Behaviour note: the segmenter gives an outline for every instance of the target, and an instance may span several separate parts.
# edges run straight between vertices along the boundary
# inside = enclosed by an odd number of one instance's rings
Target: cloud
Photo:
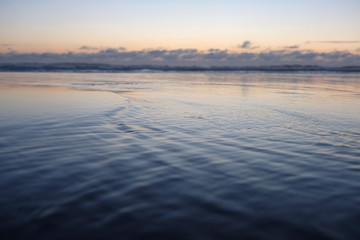
[[[290,46],[285,46],[286,49],[297,49],[300,47],[297,45],[294,45]]]
[[[99,51],[105,48],[94,47],[85,45],[84,45],[80,47],[79,50],[84,51]],[[125,51],[128,50],[124,47],[119,47],[117,48],[112,48],[112,49],[121,51]],[[106,47],[105,49],[107,49]]]
[[[360,43],[360,41],[308,41],[304,43],[307,43],[305,44],[317,43],[321,43],[336,44],[351,44]]]
[[[88,51],[95,51],[99,49],[100,48],[88,46],[83,45],[85,46],[81,46],[79,49],[79,50]]]
[[[104,50],[99,51],[100,56],[101,55],[105,55],[110,56],[115,55],[115,56],[119,53],[118,49],[113,48],[109,48]]]
[[[250,41],[244,41],[242,44],[238,45],[238,48],[245,49],[255,49],[260,47],[258,46],[253,46],[253,43]]]
[[[240,48],[247,49],[249,49],[251,45],[251,42],[249,41],[244,41],[241,45],[237,46]]]
[[[87,52],[87,51],[59,53],[21,53],[13,51],[5,53],[0,53],[0,63],[102,63],[118,65],[157,65],[180,66],[244,66],[297,64],[304,65],[344,66],[347,65],[360,65],[360,54],[351,53],[347,51],[336,51],[324,53],[307,50],[298,50],[295,48],[273,51],[275,50],[268,50],[255,53],[253,52],[231,52],[225,49],[209,49],[205,51],[201,51],[197,49],[145,49],[137,51],[128,51],[117,48],[109,48],[96,51]],[[244,45],[249,48],[249,43]]]

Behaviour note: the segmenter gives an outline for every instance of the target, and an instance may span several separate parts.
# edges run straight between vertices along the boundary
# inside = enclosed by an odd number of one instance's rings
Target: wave
[[[240,67],[234,66],[213,66],[209,67],[197,66],[169,66],[147,65],[137,65],[121,66],[105,64],[74,63],[54,63],[50,64],[36,63],[14,63],[12,64],[0,64],[0,71],[7,72],[147,72],[145,73],[152,72],[175,71],[183,72],[196,71],[200,72],[211,71],[245,71],[268,72],[297,72],[301,71],[310,72],[360,72],[360,66],[350,66],[332,67],[313,65],[285,65],[263,66],[244,66]]]

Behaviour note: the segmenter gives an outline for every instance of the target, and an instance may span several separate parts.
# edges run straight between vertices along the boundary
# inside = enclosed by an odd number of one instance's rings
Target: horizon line
[[[276,72],[314,71],[345,72],[360,72],[360,65],[325,66],[309,64],[305,65],[299,64],[288,64],[245,66],[204,66],[194,65],[190,66],[186,65],[178,65],[174,66],[166,65],[137,64],[129,65],[119,65],[103,63],[70,62],[56,63],[44,63],[34,62],[32,63],[0,63],[0,72],[130,72],[153,71],[158,72],[177,71],[182,72],[197,71],[201,72],[218,71],[234,72],[237,71],[253,71]]]

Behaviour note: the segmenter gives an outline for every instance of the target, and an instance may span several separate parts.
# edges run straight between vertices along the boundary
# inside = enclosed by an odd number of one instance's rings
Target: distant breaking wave
[[[307,71],[314,72],[318,71],[333,72],[360,72],[360,66],[324,67],[326,66],[308,65],[287,65],[265,66],[244,66],[240,67],[230,66],[213,66],[209,67],[195,66],[168,66],[146,65],[116,66],[118,65],[100,64],[78,63],[55,63],[51,64],[35,63],[18,63],[14,64],[0,64],[0,71],[7,72],[137,72],[178,71],[182,72],[193,71],[197,71],[201,72],[206,71],[252,71],[275,72],[288,72]]]

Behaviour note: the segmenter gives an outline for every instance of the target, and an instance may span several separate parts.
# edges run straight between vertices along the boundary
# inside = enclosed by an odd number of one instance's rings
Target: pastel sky
[[[360,53],[360,13],[360,0],[304,0],[300,1],[278,0],[184,0],[180,1],[164,0],[134,0],[130,1],[114,0],[61,0],[0,0],[0,54],[6,54],[10,52],[22,53],[51,53],[62,54],[70,52],[76,53],[81,52],[93,53],[111,48],[120,51],[137,51],[149,49],[196,49],[201,52],[210,49],[218,49],[225,50],[229,53],[256,53],[287,50],[300,51],[311,51],[319,53],[341,52],[345,51],[356,55]]]

